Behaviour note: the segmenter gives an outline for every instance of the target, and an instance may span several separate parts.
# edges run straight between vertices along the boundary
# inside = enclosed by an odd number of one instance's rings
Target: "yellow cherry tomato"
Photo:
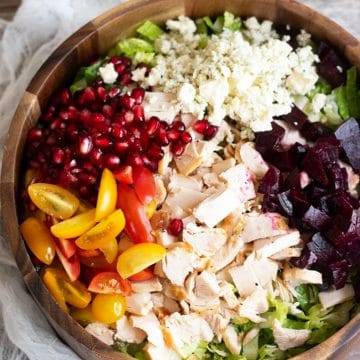
[[[51,264],[55,256],[55,245],[54,240],[50,232],[46,226],[42,221],[37,218],[33,217],[28,217],[20,226],[20,230],[27,245],[30,249],[33,254],[42,262],[48,265]]]
[[[75,307],[81,309],[86,308],[89,304],[91,300],[91,295],[84,284],[83,284],[79,281],[77,280],[73,282],[65,282],[63,285],[63,290],[65,301]]]
[[[100,249],[103,253],[107,262],[111,264],[112,263],[113,263],[115,259],[118,254],[118,243],[115,237],[113,239],[109,241],[106,245],[102,246]]]
[[[64,274],[62,270],[54,268],[46,268],[45,269],[42,275],[42,279],[45,285],[60,307],[66,312],[68,312],[68,307],[67,307],[62,286],[62,279]]]
[[[166,249],[162,246],[158,244],[154,243],[141,243],[133,246],[129,248],[119,255],[117,266],[117,270],[121,277],[125,279],[135,274],[136,274],[154,264],[160,260],[164,257],[166,253]]]
[[[74,320],[78,321],[81,325],[85,326],[91,323],[97,322],[93,315],[91,305],[89,305],[85,308],[81,309],[76,309],[76,308],[71,310],[70,314],[74,319]]]
[[[156,210],[157,204],[155,199],[153,199],[146,205],[145,206],[145,211],[148,218],[151,219],[154,214]]]
[[[96,213],[95,217],[96,223],[112,213],[116,209],[117,195],[117,187],[115,178],[112,172],[108,169],[104,169],[102,173],[99,190],[96,207]]]
[[[92,303],[92,311],[93,315],[96,320],[106,324],[111,324],[115,322],[121,318],[124,314],[126,309],[126,302],[124,297],[120,295],[114,294],[97,294]]]
[[[44,183],[33,183],[28,188],[28,192],[31,199],[36,206],[47,214],[55,217],[61,219],[66,219],[70,217],[75,213],[78,208],[79,204],[79,199],[70,192],[57,185],[50,184]]]
[[[121,209],[114,211],[114,212],[81,236],[76,240],[76,245],[82,249],[87,250],[91,250],[101,248],[106,245],[109,241],[113,240],[117,236],[118,236],[125,226],[125,218],[123,213]]]
[[[81,214],[87,212],[92,209],[92,206],[83,200],[80,199],[79,206],[77,210],[76,215]]]
[[[95,209],[93,209],[58,223],[52,226],[50,230],[52,234],[58,238],[66,239],[75,238],[80,236],[90,229],[96,224],[95,219]]]

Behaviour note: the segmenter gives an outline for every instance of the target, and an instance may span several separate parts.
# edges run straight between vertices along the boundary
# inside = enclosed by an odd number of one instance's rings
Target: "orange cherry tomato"
[[[89,268],[96,269],[103,271],[116,271],[116,267],[117,261],[115,261],[112,263],[108,263],[104,255],[100,252],[100,255],[98,255],[94,257],[80,257],[80,263],[84,265]]]
[[[74,307],[82,309],[87,307],[90,303],[91,299],[91,295],[87,289],[84,284],[83,285],[80,281],[76,281],[71,283],[69,282],[65,282],[63,286],[63,290],[65,299],[66,302]]]
[[[125,184],[132,184],[133,182],[132,168],[130,165],[127,165],[120,167],[118,170],[114,171],[114,175],[116,180]]]
[[[79,206],[79,199],[70,192],[57,185],[50,184],[44,183],[33,183],[28,188],[28,192],[30,197],[32,201],[39,209],[43,211],[47,214],[55,217],[61,219],[66,219],[70,217],[75,213]]]
[[[144,281],[152,279],[154,276],[154,272],[152,268],[147,268],[133,275],[128,278],[131,281]]]
[[[116,258],[118,254],[118,243],[116,239],[116,238],[111,239],[106,245],[102,246],[100,249],[104,255],[108,263],[113,263]]]
[[[133,185],[136,193],[138,197],[142,204],[146,205],[154,198],[156,190],[154,178],[153,174],[150,170],[143,166],[133,166]]]
[[[125,296],[130,295],[131,291],[131,285],[129,281],[121,278],[117,272],[102,272],[94,276],[89,285],[88,290],[95,293],[110,294],[119,294]]]
[[[162,246],[158,244],[152,243],[140,243],[142,244],[137,244],[124,251],[123,253],[119,255],[117,265],[117,270],[119,274],[122,278],[126,279],[136,274],[154,264],[159,261],[164,257],[166,253],[166,249]]]
[[[70,315],[83,326],[85,326],[91,323],[97,322],[93,315],[91,305],[86,306],[88,307],[82,309],[78,309],[76,308],[71,310]]]
[[[60,250],[63,255],[68,259],[72,257],[76,252],[77,246],[76,248],[75,241],[71,239],[61,239],[55,238],[55,242],[57,246]]]
[[[105,168],[102,173],[99,190],[96,207],[95,221],[97,222],[101,220],[112,213],[113,213],[116,207],[117,195],[117,189],[115,177],[111,171]]]
[[[81,269],[80,268],[80,262],[79,258],[75,255],[71,258],[67,259],[60,250],[60,249],[56,247],[56,252],[59,259],[61,263],[69,278],[72,282],[78,279],[79,278]]]
[[[98,249],[88,250],[84,250],[77,247],[76,251],[79,256],[85,258],[91,258],[96,257],[102,254],[100,250]]]
[[[124,229],[125,225],[125,218],[123,213],[121,209],[118,209],[104,219],[99,223],[92,228],[81,236],[76,240],[76,245],[80,248],[86,250],[97,249],[107,245],[106,244],[120,234],[120,232]]]
[[[90,229],[96,224],[95,219],[95,208],[86,212],[72,217],[66,220],[57,223],[52,226],[50,230],[55,237],[66,239],[75,238],[80,236]]]
[[[27,245],[33,254],[42,262],[49,265],[51,264],[55,256],[55,243],[53,238],[50,232],[44,223],[38,219],[34,217],[28,217],[20,226],[20,231]]]
[[[66,278],[66,274],[62,271],[58,269],[49,267],[44,269],[44,271],[42,275],[42,279],[44,283],[48,290],[55,299],[58,304],[64,311],[68,312],[68,308],[66,304],[65,297],[63,292],[63,288],[62,284],[63,284]]]
[[[134,190],[127,185],[120,183],[118,186],[118,201],[117,206],[124,211],[125,216],[126,220],[126,225],[125,229],[128,236],[134,243],[138,243],[155,242],[155,237],[151,234],[152,228],[150,222],[146,214],[144,205],[140,201]]]
[[[98,321],[106,324],[110,324],[114,323],[118,320],[124,315],[126,308],[126,302],[124,297],[120,295],[116,294],[97,294],[92,303],[92,311],[94,318]]]

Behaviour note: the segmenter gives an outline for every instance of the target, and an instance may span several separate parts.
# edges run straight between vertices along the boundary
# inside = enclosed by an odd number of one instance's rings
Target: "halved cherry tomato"
[[[55,242],[57,246],[60,250],[63,255],[68,259],[72,257],[76,252],[77,248],[73,239],[63,239],[55,238]]]
[[[131,285],[129,281],[120,277],[117,272],[103,272],[98,274],[93,278],[88,287],[88,290],[92,292],[106,294],[120,294],[124,296],[130,295],[131,291]]]
[[[125,225],[125,218],[123,213],[121,209],[118,209],[104,219],[76,240],[76,245],[80,248],[87,250],[90,250],[100,248],[116,237],[124,229]]]
[[[155,185],[154,176],[150,170],[143,166],[135,166],[133,169],[133,185],[136,193],[138,197],[142,204],[146,205],[154,198],[156,189]]]
[[[76,250],[77,254],[81,257],[88,258],[96,257],[102,254],[100,250],[98,249],[87,250],[81,249],[77,247]]]
[[[50,232],[44,223],[38,219],[34,217],[28,217],[20,226],[20,230],[27,245],[31,251],[39,260],[48,265],[51,264],[55,256],[55,243],[53,238]]]
[[[75,213],[78,208],[79,204],[79,199],[70,192],[57,185],[50,184],[44,183],[33,183],[28,188],[28,192],[31,199],[36,206],[47,214],[55,217],[61,219],[66,219],[70,217]]]
[[[84,213],[75,216],[66,220],[57,223],[51,226],[51,231],[53,235],[59,238],[67,239],[71,238],[75,238],[80,236],[90,229],[96,224],[95,219],[95,208]]]
[[[117,262],[115,260],[112,264],[108,263],[104,255],[100,252],[100,255],[93,257],[80,257],[80,262],[87,267],[96,269],[100,269],[102,271],[116,271],[116,266]]]
[[[76,213],[76,215],[84,213],[92,209],[92,206],[88,203],[85,201],[81,199],[80,200],[80,201],[78,209]]]
[[[113,213],[116,207],[117,195],[117,189],[115,177],[111,171],[105,168],[102,173],[99,190],[96,207],[95,221],[97,222],[101,220],[112,213]]]
[[[125,279],[129,278],[131,276],[136,274],[154,264],[160,260],[164,257],[166,253],[166,249],[162,246],[158,244],[152,243],[140,243],[142,244],[137,244],[123,252],[123,253],[119,255],[117,265],[117,270],[120,276]]]
[[[134,244],[129,238],[126,234],[123,234],[120,239],[119,241],[118,248],[118,252],[121,253],[123,252],[134,245]]]
[[[65,300],[67,303],[73,306],[81,309],[86,308],[89,304],[91,300],[91,295],[87,289],[84,284],[83,284],[79,281],[74,281],[76,282],[68,283],[70,282],[65,282],[63,288]]]
[[[69,278],[72,282],[76,280],[77,280],[80,275],[80,262],[79,258],[75,255],[72,257],[68,259],[64,256],[60,249],[56,247],[56,252],[59,259],[61,263]]]
[[[96,320],[106,324],[111,324],[115,322],[121,318],[124,314],[126,309],[126,304],[125,299],[123,296],[116,294],[97,294],[92,303],[92,311],[94,316]]]
[[[97,322],[93,315],[91,305],[89,305],[85,308],[81,309],[72,309],[70,313],[70,314],[72,317],[74,319],[79,322],[82,326],[85,326],[91,323]]]
[[[153,199],[146,205],[145,206],[145,211],[148,218],[149,219],[151,219],[155,212],[157,207],[157,204],[155,199]]]
[[[130,165],[126,165],[121,167],[113,173],[115,177],[116,180],[122,183],[127,184],[131,184],[133,183],[133,179],[132,168]]]
[[[64,282],[64,272],[58,269],[48,267],[44,269],[44,271],[42,275],[42,279],[45,285],[58,304],[64,311],[68,312],[68,308],[66,304],[65,297],[63,291],[62,283]]]
[[[154,273],[152,268],[147,268],[133,275],[128,278],[131,281],[144,281],[152,279],[154,277]]]
[[[100,249],[103,253],[108,263],[113,263],[116,258],[118,254],[118,243],[115,237],[113,239],[109,241],[106,245],[102,246]]]
[[[139,200],[134,190],[127,185],[119,183],[118,188],[118,201],[117,206],[124,211],[125,216],[126,220],[126,225],[125,229],[127,234],[131,240],[135,243],[155,242],[155,239],[151,233],[152,229],[149,219],[146,215],[144,206]]]

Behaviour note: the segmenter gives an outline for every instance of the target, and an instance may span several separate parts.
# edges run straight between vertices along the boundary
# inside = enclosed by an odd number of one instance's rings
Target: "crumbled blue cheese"
[[[233,32],[225,28],[222,33],[209,37],[207,47],[199,50],[200,35],[195,34],[196,26],[191,19],[182,16],[177,20],[167,20],[167,27],[170,31],[156,40],[155,46],[158,53],[155,57],[155,65],[147,78],[137,71],[133,72],[133,79],[140,81],[141,85],[146,87],[151,86],[156,91],[176,94],[182,111],[186,113],[191,113],[198,118],[207,117],[211,123],[218,125],[225,116],[230,116],[241,124],[247,135],[252,131],[262,131],[271,129],[271,122],[273,118],[290,112],[295,96],[306,94],[313,89],[318,78],[314,64],[319,60],[310,46],[301,47],[295,52],[285,39],[279,39],[279,35],[274,31],[270,21],[259,22],[254,18],[246,19],[243,32]]]
[[[109,63],[104,66],[100,67],[99,70],[100,75],[103,80],[105,84],[113,84],[117,80],[118,74],[115,69],[114,66],[114,64],[110,63]]]

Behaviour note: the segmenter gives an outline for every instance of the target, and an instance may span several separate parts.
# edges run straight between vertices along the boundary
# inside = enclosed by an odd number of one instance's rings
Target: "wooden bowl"
[[[98,54],[103,54],[117,41],[132,34],[135,28],[148,18],[160,23],[168,19],[184,14],[191,17],[198,17],[222,13],[227,10],[241,16],[252,16],[305,29],[316,37],[332,44],[347,57],[350,62],[360,68],[360,43],[338,25],[311,9],[291,0],[138,0],[130,1],[111,10],[85,25],[59,47],[40,69],[30,84],[20,102],[10,128],[4,152],[1,180],[1,198],[4,227],[18,266],[22,273],[27,287],[57,333],[80,356],[89,360],[96,359],[129,359],[129,357],[115,351],[89,334],[75,321],[59,307],[47,290],[31,262],[28,252],[18,230],[18,207],[19,181],[21,177],[21,162],[27,131],[36,124],[52,93],[57,89],[71,80],[77,69]],[[295,359],[345,359],[351,350],[355,350],[356,343],[360,342],[360,314],[329,339]]]

